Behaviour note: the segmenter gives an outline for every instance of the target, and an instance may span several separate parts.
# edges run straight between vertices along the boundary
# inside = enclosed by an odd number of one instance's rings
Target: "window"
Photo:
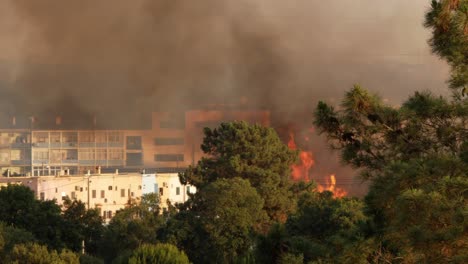
[[[213,128],[211,129],[218,127],[221,123],[221,121],[202,121],[200,122],[196,122],[196,124],[195,124],[197,128],[202,128],[200,129],[209,128]]]
[[[10,153],[10,159],[13,160],[20,160],[24,159],[24,155],[22,155],[21,150],[14,150],[12,149]]]
[[[164,121],[160,121],[160,128],[169,129],[184,129],[185,127],[185,126],[184,122],[171,120],[166,120]]]
[[[72,199],[76,199],[76,192],[72,191],[74,192],[71,192],[71,197]]]
[[[60,143],[61,141],[61,137],[60,132],[51,132],[50,135],[50,142],[53,143]]]
[[[161,196],[165,195],[163,194],[164,192],[163,191],[164,189],[163,188],[159,188],[159,192],[160,196]]]
[[[44,151],[35,151],[33,154],[33,159],[36,160],[48,160],[49,158],[49,154],[48,150]]]
[[[125,197],[125,189],[121,189],[121,197]]]
[[[56,149],[51,149],[50,156],[50,162],[53,163],[60,163],[62,159],[62,150]]]
[[[142,188],[142,186],[140,184],[138,187],[138,190],[141,190]]]
[[[158,154],[154,155],[154,160],[157,161],[167,162],[174,161],[184,161],[184,154]]]
[[[55,188],[55,193],[58,193],[58,188]]]
[[[112,190],[112,186],[108,186],[108,190],[112,191],[110,190]]]
[[[80,132],[79,135],[80,142],[83,142],[90,143],[94,142],[94,133],[92,132]]]
[[[42,192],[40,194],[40,200],[44,201],[45,199],[45,194],[46,193]]]
[[[131,192],[131,197],[134,197],[134,192]]]
[[[109,152],[109,159],[112,160],[123,160],[123,150],[119,149],[110,149]]]
[[[107,216],[109,219],[112,218],[112,211],[108,211],[108,215]]]
[[[96,149],[95,153],[96,159],[97,160],[106,160],[107,158],[107,150],[105,149]]]
[[[180,195],[180,187],[176,187],[176,195]]]
[[[96,198],[96,190],[92,190],[92,198]]]
[[[142,147],[141,141],[141,136],[127,136],[126,148],[128,149],[135,150],[140,150]]]
[[[143,154],[141,153],[126,153],[126,165],[129,166],[139,166],[143,165]]]
[[[49,135],[48,132],[37,132],[33,133],[33,142],[36,143],[48,143],[49,139]]]
[[[105,198],[105,190],[101,190],[101,198]]]
[[[79,159],[82,160],[94,160],[94,156],[95,154],[94,149],[79,149]]]
[[[108,141],[112,143],[120,143],[124,140],[122,140],[122,136],[120,132],[108,132]]]
[[[157,145],[184,145],[184,138],[155,138],[154,140],[154,144]]]
[[[107,212],[105,211],[103,211],[103,219],[105,220],[107,216]]]
[[[77,160],[78,158],[78,150],[76,149],[70,149],[66,150],[63,150],[62,153],[62,160]]]
[[[63,132],[62,135],[62,142],[69,143],[76,143],[78,138],[77,132]]]
[[[96,143],[105,143],[107,141],[106,137],[106,132],[95,132],[95,139]]]

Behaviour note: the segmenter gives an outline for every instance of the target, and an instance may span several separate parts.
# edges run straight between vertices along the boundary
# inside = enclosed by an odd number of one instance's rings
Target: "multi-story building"
[[[101,213],[102,218],[107,222],[114,216],[117,211],[126,207],[132,201],[139,202],[144,194],[157,193],[160,195],[160,205],[163,210],[167,210],[167,200],[173,204],[185,202],[188,198],[187,193],[191,193],[195,192],[195,187],[191,186],[186,186],[181,184],[176,173],[168,174],[142,174],[138,173],[128,174],[101,174],[97,172],[94,174],[90,174],[54,176],[0,177],[0,186],[5,186],[9,184],[19,184],[29,187],[35,194],[37,199],[44,200],[56,200],[58,205],[63,205],[63,202],[66,198],[79,200],[86,204],[88,208],[97,208]]]
[[[31,117],[31,122],[28,128],[18,129],[11,123],[8,129],[0,129],[0,166],[2,175],[30,175],[35,176],[85,173],[89,170],[93,171],[97,166],[101,166],[104,172],[111,172],[118,168],[122,171],[135,171],[144,169],[148,172],[177,172],[198,161],[203,154],[200,149],[203,136],[203,128],[208,127],[212,128],[225,121],[242,120],[269,126],[270,116],[269,111],[257,110],[243,110],[210,109],[206,110],[193,110],[177,114],[158,112],[152,113],[150,128],[135,130],[122,129],[116,130],[99,129],[95,128],[85,130],[63,129],[61,117],[55,118],[55,125],[39,126]],[[95,118],[92,122],[97,123]]]
[[[196,187],[189,185],[182,185],[179,180],[178,173],[162,173],[157,175],[156,179],[157,183],[158,188],[159,186],[158,192],[160,199],[160,206],[163,211],[165,211],[168,209],[169,203],[173,205],[185,202],[189,198],[189,194],[192,194],[196,192]]]

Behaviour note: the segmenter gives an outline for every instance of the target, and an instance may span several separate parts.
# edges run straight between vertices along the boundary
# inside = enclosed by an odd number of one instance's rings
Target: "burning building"
[[[55,124],[46,126],[39,124],[35,118],[29,118],[29,127],[21,126],[16,122],[17,118],[6,128],[0,130],[0,168],[4,174],[15,175],[25,175],[29,174],[33,176],[50,175],[55,175],[66,172],[70,174],[84,173],[97,167],[101,167],[103,171],[113,171],[117,169],[124,171],[132,171],[144,169],[162,172],[177,172],[198,161],[203,154],[200,149],[203,137],[203,127],[215,127],[224,121],[243,120],[252,123],[257,123],[268,126],[270,121],[270,112],[263,110],[237,110],[209,108],[202,110],[192,110],[177,114],[173,114],[165,112],[153,112],[151,116],[151,127],[144,129],[111,129],[97,128],[96,123],[100,120],[92,119],[93,129],[64,129],[65,118],[54,118]]]

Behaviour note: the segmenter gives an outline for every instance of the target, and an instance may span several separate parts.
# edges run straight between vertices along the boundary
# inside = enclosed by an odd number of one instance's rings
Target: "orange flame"
[[[328,191],[332,192],[334,198],[341,198],[347,195],[347,192],[343,189],[339,187],[336,186],[336,178],[334,174],[333,174],[329,176],[329,179],[327,179],[327,186],[324,186],[319,184],[317,185],[317,189],[319,192]]]
[[[294,180],[303,180],[308,182],[310,180],[309,176],[309,172],[311,168],[315,163],[314,159],[313,158],[312,152],[308,151],[300,151],[299,155],[300,161],[300,163],[292,165],[292,176]],[[293,133],[290,133],[290,138],[288,142],[288,147],[291,149],[296,150],[297,146],[295,142],[294,135]]]
[[[300,162],[292,165],[292,176],[293,180],[298,181],[302,180],[308,182],[311,178],[309,174],[311,169],[315,164],[315,160],[313,159],[313,155],[311,151],[300,151],[299,156]],[[318,184],[317,189],[319,192],[328,191],[332,192],[334,198],[340,198],[346,196],[347,192],[343,189],[336,186],[336,178],[334,174],[332,174],[326,180],[326,186]],[[291,132],[289,135],[288,147],[293,150],[297,150],[297,145],[295,141],[294,133]],[[307,136],[304,141],[309,142],[309,138]]]

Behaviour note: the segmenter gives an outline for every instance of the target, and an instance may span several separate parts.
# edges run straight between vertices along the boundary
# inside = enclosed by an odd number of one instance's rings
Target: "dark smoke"
[[[97,112],[114,109],[137,110],[188,108],[198,105],[218,103],[229,103],[243,96],[269,101],[269,92],[281,89],[281,79],[287,76],[288,69],[278,47],[278,36],[264,23],[259,19],[255,11],[250,11],[250,5],[236,2],[234,7],[227,1],[158,1],[148,0],[126,1],[98,1],[90,0],[75,2],[46,0],[42,1],[11,1],[12,8],[27,32],[21,54],[20,70],[16,74],[11,85],[30,111],[75,112]],[[63,108],[62,104],[69,104],[69,100],[75,100],[74,108]]]
[[[125,112],[156,109],[177,109],[209,104],[235,103],[242,97],[247,97],[252,105],[283,110],[309,108],[317,99],[341,96],[343,90],[358,82],[389,97],[395,103],[418,88],[440,90],[446,74],[444,66],[429,55],[426,43],[427,33],[421,26],[427,1],[377,1],[367,0],[355,1],[343,0],[339,1],[221,0],[187,1],[179,0],[90,0],[74,1],[44,0],[40,1],[12,0],[2,4],[9,16],[2,24],[17,22],[5,37],[15,40],[17,56],[9,60],[16,66],[3,90],[13,90],[12,95],[4,98],[16,105],[20,99],[22,111],[69,112],[91,113],[121,109]],[[61,106],[70,104],[70,100],[76,101],[66,109]]]

